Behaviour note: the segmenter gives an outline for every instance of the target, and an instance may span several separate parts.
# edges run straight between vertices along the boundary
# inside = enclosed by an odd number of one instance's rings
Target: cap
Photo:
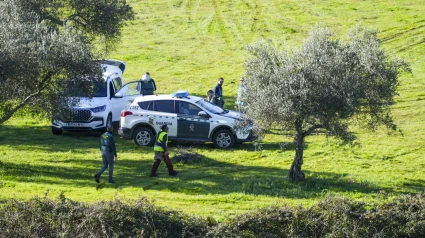
[[[168,126],[165,124],[160,127],[162,131],[163,129],[163,131],[169,128],[168,127]]]

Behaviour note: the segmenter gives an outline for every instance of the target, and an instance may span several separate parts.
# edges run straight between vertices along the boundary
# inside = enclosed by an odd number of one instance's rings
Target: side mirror
[[[123,94],[121,92],[117,92],[114,96],[116,98],[123,98]]]
[[[208,118],[209,117],[207,113],[204,111],[200,111],[198,114],[198,116]]]

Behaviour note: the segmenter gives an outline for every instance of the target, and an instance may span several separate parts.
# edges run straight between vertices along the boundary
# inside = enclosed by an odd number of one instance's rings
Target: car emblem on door
[[[194,124],[192,124],[189,126],[190,130],[190,131],[194,131],[194,126],[195,128]]]

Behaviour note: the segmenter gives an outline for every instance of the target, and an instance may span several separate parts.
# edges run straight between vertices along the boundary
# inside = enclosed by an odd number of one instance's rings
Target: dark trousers
[[[109,165],[109,181],[112,181],[114,166],[114,155],[109,151],[101,151],[102,156],[103,166],[98,172],[97,174],[100,176],[108,167]]]

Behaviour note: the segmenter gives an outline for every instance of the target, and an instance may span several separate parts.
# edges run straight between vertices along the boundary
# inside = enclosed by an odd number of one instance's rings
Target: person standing
[[[214,92],[213,103],[222,108],[224,107],[223,92],[222,86],[224,82],[224,80],[221,76],[213,90]]]
[[[207,100],[208,102],[212,102],[213,100],[214,95],[214,91],[212,90],[208,90],[207,95]]]
[[[114,156],[116,161],[117,159],[118,161],[117,154],[115,144],[115,142],[112,134],[113,130],[113,126],[109,125],[107,127],[107,132],[101,135],[100,140],[100,147],[102,158],[103,163],[103,167],[94,175],[95,179],[96,182],[99,183],[101,174],[109,167],[109,173],[108,182],[111,183],[116,183],[113,179],[114,161]]]
[[[158,176],[156,172],[162,160],[163,161],[165,162],[168,169],[169,175],[170,176],[175,176],[179,173],[173,169],[173,166],[169,157],[169,152],[167,144],[168,144],[168,129],[169,129],[167,125],[162,125],[160,131],[157,135],[154,146],[154,162],[152,166],[150,177],[156,177]]]
[[[240,84],[237,92],[236,105],[238,111],[243,112],[244,112],[243,106],[244,108],[244,103],[242,98],[245,97],[249,90],[245,83],[244,82],[244,77],[241,77],[240,80]]]
[[[152,78],[151,77],[149,72],[146,72],[146,74],[142,76],[141,80],[141,84],[140,93],[143,95],[153,95],[156,90],[156,85],[154,79]]]

